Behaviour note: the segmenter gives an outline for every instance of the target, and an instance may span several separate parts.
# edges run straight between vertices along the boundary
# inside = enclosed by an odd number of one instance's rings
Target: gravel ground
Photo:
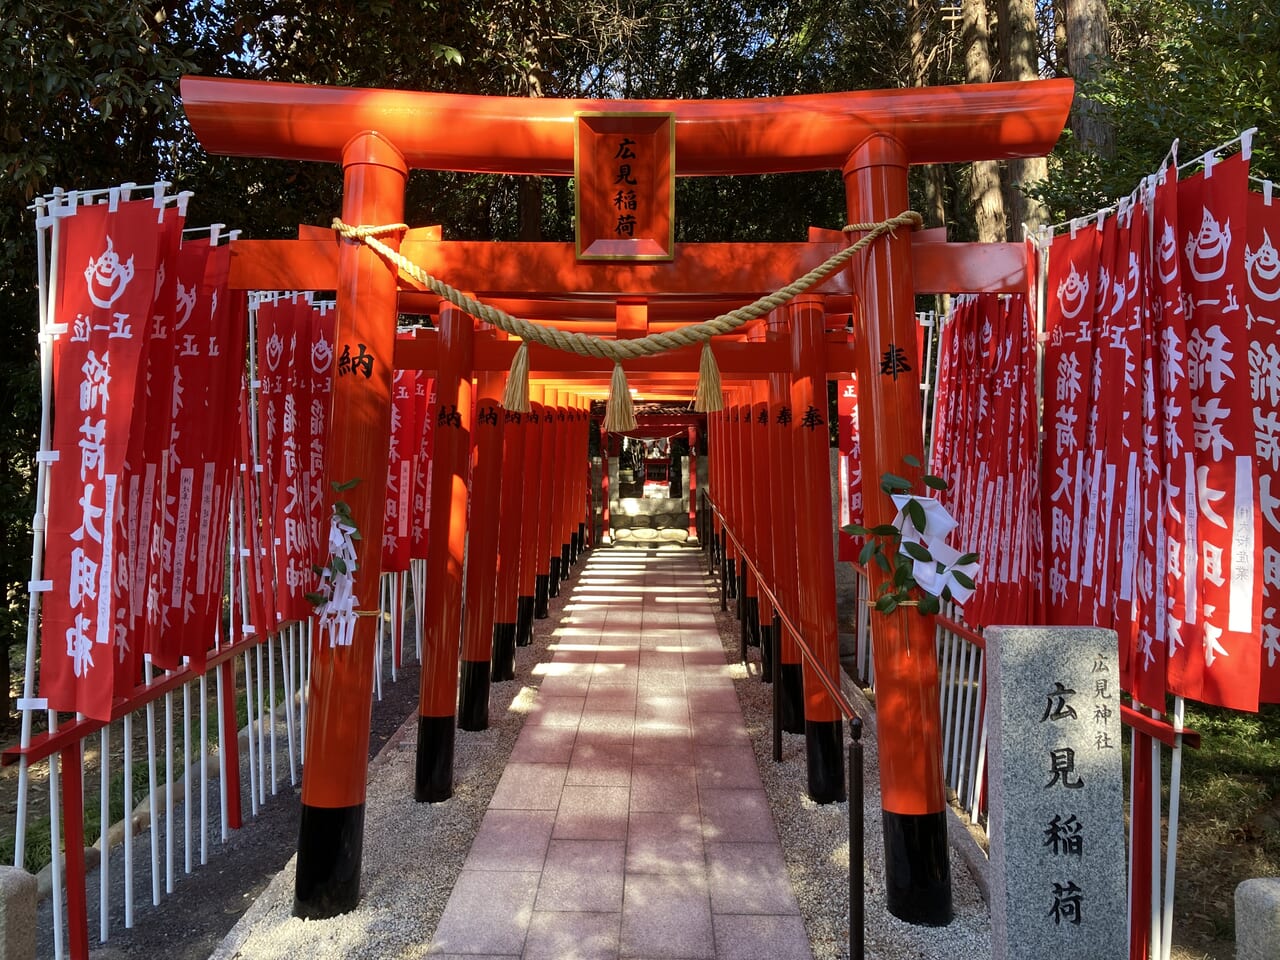
[[[534,646],[519,650],[518,681],[494,686],[489,731],[458,734],[454,800],[437,806],[413,802],[414,718],[409,719],[370,766],[362,897],[355,912],[331,920],[305,921],[291,917],[294,866],[291,859],[212,955],[215,960],[291,960],[295,958],[423,958],[535,692],[539,677],[529,675],[531,665],[542,658],[568,591],[563,589],[548,620],[537,622]],[[759,683],[756,663],[736,670],[736,685],[788,861],[788,868],[817,960],[847,957],[848,803],[817,806],[805,797],[804,738],[784,734],[784,763],[771,763],[769,686]],[[883,858],[874,734],[866,736],[866,845],[867,957],[894,960],[989,956],[989,913],[963,860],[953,854],[952,865],[956,920],[946,928],[920,928],[900,922],[884,911]],[[728,658],[737,656],[737,624],[730,613],[717,618]]]

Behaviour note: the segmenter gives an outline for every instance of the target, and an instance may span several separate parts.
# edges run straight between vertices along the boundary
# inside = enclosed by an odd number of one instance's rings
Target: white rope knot
[[[331,228],[346,238],[364,241],[371,237],[376,237],[390,233],[407,231],[410,227],[405,223],[399,223],[379,225],[351,225],[347,224],[336,216],[331,222]]]
[[[350,225],[335,216],[331,225],[339,235],[366,243],[417,283],[472,316],[524,341],[514,357],[504,404],[512,412],[528,413],[527,386],[511,386],[514,379],[528,380],[528,342],[580,355],[612,361],[615,365],[611,386],[610,404],[617,412],[615,419],[621,432],[635,428],[634,416],[629,416],[630,396],[614,398],[615,387],[625,390],[626,379],[620,363],[625,360],[655,355],[684,347],[710,344],[714,337],[724,335],[766,315],[824,280],[885,233],[896,238],[895,228],[904,225],[916,230],[924,225],[921,215],[909,210],[882,222],[848,224],[842,232],[865,234],[790,284],[749,304],[709,320],[635,339],[612,340],[538,324],[512,316],[501,309],[480,302],[435,277],[377,238],[382,235],[408,230],[406,223],[369,226]],[[700,362],[699,384],[695,392],[695,409],[704,412],[724,409],[718,371],[712,351],[704,348]]]

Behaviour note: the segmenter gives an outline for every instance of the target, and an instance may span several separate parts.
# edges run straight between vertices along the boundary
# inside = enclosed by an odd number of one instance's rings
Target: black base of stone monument
[[[486,661],[473,661],[464,659],[460,663],[460,695],[457,724],[460,729],[468,731],[478,731],[488,729],[489,722],[490,663]]]
[[[745,627],[747,634],[747,642],[749,646],[756,647],[761,646],[761,628],[759,620],[759,597],[748,596],[746,600],[745,619]]]
[[[536,574],[535,579],[534,612],[534,619],[546,619],[549,615],[549,574]]]
[[[798,663],[781,663],[778,668],[779,693],[781,700],[782,730],[788,733],[796,734],[805,732],[805,723],[803,715],[803,676],[802,665]],[[775,621],[775,629],[780,629],[779,621]]]
[[[824,721],[813,721],[805,720],[806,753],[808,780],[808,793],[811,800],[821,804],[845,801],[846,796],[845,755],[842,720]]]
[[[532,644],[532,627],[534,616],[535,598],[531,596],[519,596],[517,601],[516,646],[527,646]]]
[[[453,770],[455,721],[453,716],[437,717],[419,716],[415,776],[415,799],[419,802],[437,803],[450,799],[453,794],[452,774]]]
[[[293,910],[293,916],[305,919],[328,919],[350,911],[358,905],[362,855],[363,826],[365,811],[364,804],[335,808],[323,808],[303,804],[301,808]]]
[[[561,578],[561,559],[559,555],[549,558],[548,593],[548,598],[555,598],[559,596]]]
[[[588,551],[586,537],[586,523],[584,522],[579,524],[578,531],[578,555],[580,556],[584,554]]]
[[[568,580],[570,573],[569,573],[572,561],[572,550],[569,544],[562,544],[561,548],[560,563],[560,580]]]
[[[771,625],[759,625],[759,644],[761,651],[761,682],[771,683],[773,679],[773,665],[772,661],[773,629]]]
[[[737,580],[735,559],[731,558],[726,561],[726,573],[727,595],[728,599],[736,599],[738,595],[737,590]]]
[[[916,815],[895,813],[885,810],[882,815],[886,856],[887,907],[894,916],[912,924],[926,926],[946,926],[953,918],[946,817],[945,811],[929,814]]]
[[[515,679],[516,623],[496,623],[494,627],[491,672],[490,676],[492,682],[503,682]]]

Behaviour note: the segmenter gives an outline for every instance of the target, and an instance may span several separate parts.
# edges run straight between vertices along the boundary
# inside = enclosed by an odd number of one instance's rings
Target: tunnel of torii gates
[[[908,165],[1046,155],[1062,131],[1073,92],[1069,80],[826,94],[737,101],[598,101],[509,98],[325,87],[187,76],[180,89],[193,130],[210,154],[340,163],[345,174],[341,218],[350,225],[382,225],[402,222],[409,169],[553,176],[574,176],[577,148],[610,116],[641,135],[665,123],[670,177],[840,170],[849,223],[880,222],[908,210]],[[489,672],[490,637],[463,626],[464,585],[468,621],[510,623],[535,592],[530,570],[547,577],[553,534],[499,520],[546,516],[558,489],[538,489],[527,461],[572,452],[584,462],[558,475],[562,487],[586,475],[586,404],[604,393],[612,363],[535,345],[529,349],[530,395],[579,425],[578,442],[553,446],[525,420],[503,453],[499,398],[517,343],[410,282],[366,244],[307,226],[296,241],[234,241],[231,286],[243,290],[337,290],[336,351],[358,345],[372,358],[371,375],[335,377],[329,480],[386,476],[394,368],[433,371],[440,408],[456,409],[458,430],[438,429],[435,447],[415,794],[423,802],[450,797],[460,652],[463,694]],[[904,472],[905,456],[922,457],[922,408],[917,369],[883,373],[880,358],[916,341],[914,294],[1026,291],[1028,264],[1022,244],[946,244],[944,232],[901,229],[874,242],[823,284],[714,344],[729,409],[709,415],[711,492],[829,677],[839,672],[827,431],[777,424],[781,408],[826,410],[826,380],[857,372],[863,475]],[[522,318],[625,339],[703,319],[779,289],[852,242],[841,232],[811,228],[807,242],[672,244],[670,231],[632,258],[603,242],[605,257],[593,259],[582,235],[588,175],[578,168],[578,243],[443,242],[440,226],[393,231],[384,241],[439,279]],[[951,899],[932,618],[901,608],[872,615],[888,908],[903,920],[936,925],[950,921]],[[376,619],[359,617],[352,645],[316,649],[311,682],[294,913],[310,917],[336,916],[358,903]],[[809,793],[818,803],[843,800],[842,718],[789,637],[777,676],[801,676]],[[700,350],[691,346],[625,363],[630,385],[645,399],[687,400],[693,393]],[[377,610],[379,538],[357,542],[356,609]],[[379,529],[385,496],[381,484],[364,483],[342,494],[359,529]],[[497,557],[520,557],[519,601],[494,586]],[[397,312],[437,315],[436,329],[397,339]],[[867,525],[891,521],[889,498],[867,498]],[[463,549],[469,532],[472,575],[463,583]],[[468,494],[477,501],[468,532]]]

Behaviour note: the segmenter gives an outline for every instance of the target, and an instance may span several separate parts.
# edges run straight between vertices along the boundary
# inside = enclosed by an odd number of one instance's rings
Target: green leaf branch
[[[942,601],[954,600],[949,581],[939,593],[934,593],[918,582],[918,565],[933,564],[937,575],[945,575],[967,591],[974,589],[974,580],[958,567],[977,563],[977,553],[964,553],[949,564],[936,558],[933,550],[922,540],[904,539],[903,529],[893,522],[867,527],[859,524],[847,525],[842,528],[845,533],[866,538],[857,561],[866,568],[874,565],[887,574],[872,605],[878,612],[891,613],[901,606],[915,606],[923,616],[940,612]],[[918,531],[924,532],[928,526],[928,514],[924,502],[933,498],[923,492],[918,493],[910,480],[891,471],[881,475],[880,487],[886,496],[904,498],[898,502],[902,517]],[[921,482],[927,491],[945,492],[950,486],[944,478],[924,473]],[[910,467],[918,469],[922,466],[918,458],[907,456],[903,461]]]
[[[348,572],[348,565],[344,559],[331,553],[326,565],[313,564],[312,570],[321,580],[320,590],[305,593],[304,597],[313,607],[318,608],[327,603],[331,598],[332,584],[335,577]],[[339,525],[353,542],[363,539],[351,511],[350,504],[340,499],[333,504],[333,514]],[[335,493],[343,493],[356,487],[361,482],[359,477],[343,482],[331,481],[331,486]]]

